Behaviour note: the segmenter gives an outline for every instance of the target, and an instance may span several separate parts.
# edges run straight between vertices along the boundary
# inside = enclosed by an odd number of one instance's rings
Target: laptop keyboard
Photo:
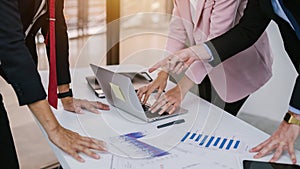
[[[150,108],[150,106],[145,104],[142,104],[142,107],[145,112],[149,110]]]
[[[158,111],[159,113],[161,109],[160,109],[153,113],[149,110],[150,108],[150,106],[146,104],[142,104],[142,107],[145,112],[145,113],[148,118],[152,118],[160,116],[164,116],[170,114],[167,112],[162,113],[164,114],[158,115]]]

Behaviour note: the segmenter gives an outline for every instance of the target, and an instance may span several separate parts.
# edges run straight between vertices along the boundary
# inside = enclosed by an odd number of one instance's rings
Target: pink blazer
[[[243,98],[254,92],[266,83],[272,75],[272,64],[273,60],[270,50],[267,34],[265,32],[256,43],[246,50],[228,59],[221,64],[214,68],[213,68],[207,63],[199,61],[193,63],[188,69],[185,74],[193,81],[199,85],[207,74],[208,74],[212,84],[222,99],[227,102],[234,102]],[[196,23],[193,22],[190,10],[190,0],[175,0],[173,14],[170,25],[169,34],[166,49],[171,53],[172,53],[192,45],[203,44],[201,43],[224,33],[237,24],[242,15],[248,0],[199,0],[197,6],[195,18]]]

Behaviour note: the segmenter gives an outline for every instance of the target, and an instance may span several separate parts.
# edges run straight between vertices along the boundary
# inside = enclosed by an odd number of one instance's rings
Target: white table
[[[91,113],[86,111],[84,114],[76,114],[69,112],[63,110],[59,102],[59,107],[54,113],[60,124],[65,127],[86,136],[108,141],[108,138],[134,132],[142,132],[147,135],[139,140],[156,147],[170,152],[170,154],[165,156],[148,159],[136,159],[126,158],[122,152],[114,148],[108,143],[109,153],[104,154],[99,152],[101,159],[97,160],[82,155],[86,162],[82,163],[78,162],[51,143],[52,148],[64,169],[104,169],[111,168],[122,169],[137,168],[143,166],[143,168],[166,168],[175,164],[176,168],[197,168],[201,167],[237,169],[242,168],[242,159],[252,159],[253,154],[247,151],[270,136],[239,119],[231,115],[190,93],[188,93],[182,103],[182,107],[190,111],[186,114],[150,123],[144,122],[131,116],[126,113],[111,106],[111,111],[103,111],[100,115]],[[86,82],[85,77],[93,75],[91,68],[80,68],[72,71],[72,85],[74,97],[100,101],[107,104],[105,99],[97,98]],[[174,125],[157,130],[157,125],[175,120],[176,119],[184,119],[185,123]],[[290,163],[289,155],[285,154],[280,158],[279,162]],[[130,66],[126,65],[125,69],[129,68],[133,71],[139,71],[143,69],[138,66]],[[41,72],[43,82],[47,87],[47,72]],[[219,148],[221,143],[227,137],[227,141],[223,148]],[[217,146],[213,146],[218,136],[221,139]],[[259,160],[267,161],[272,157],[269,155]],[[234,144],[240,140],[239,148],[234,149]],[[187,132],[191,132],[187,138],[183,139]],[[196,142],[196,138],[200,135],[204,136]],[[297,150],[297,158],[300,162],[300,154]],[[230,140],[234,141],[231,146],[228,146]],[[213,139],[212,143],[208,145],[209,139]],[[168,84],[168,89],[175,84]],[[202,141],[206,135],[208,139]],[[192,136],[194,132],[196,136]]]

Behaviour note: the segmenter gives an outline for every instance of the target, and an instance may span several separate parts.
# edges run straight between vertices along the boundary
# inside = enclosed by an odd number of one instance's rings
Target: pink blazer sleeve
[[[169,27],[169,31],[168,38],[166,46],[166,50],[172,54],[173,53],[186,47],[185,43],[187,39],[187,31],[184,26],[184,24],[188,24],[188,23],[183,23],[185,22],[180,13],[179,7],[177,5],[177,0],[174,0],[174,8],[172,14],[172,16]],[[188,9],[187,11],[189,11]]]
[[[233,27],[237,21],[235,20],[238,9],[240,2],[241,1],[233,0],[214,0],[214,4],[213,2],[211,6],[204,6],[201,19],[199,25],[204,24],[209,24],[208,35],[207,34],[208,40],[224,33]],[[212,68],[208,63],[197,61],[192,64],[187,70],[185,74],[185,75],[195,83],[200,84],[204,78],[209,72]],[[209,1],[211,0],[207,0],[205,1]]]

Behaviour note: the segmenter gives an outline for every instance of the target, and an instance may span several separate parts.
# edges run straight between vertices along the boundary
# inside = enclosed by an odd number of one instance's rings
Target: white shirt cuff
[[[213,61],[214,59],[214,58],[210,49],[206,44],[203,44],[204,47],[208,53],[211,57],[208,61],[209,62]]]
[[[289,106],[289,111],[290,111],[296,114],[300,114],[300,110],[295,108],[291,106]]]

